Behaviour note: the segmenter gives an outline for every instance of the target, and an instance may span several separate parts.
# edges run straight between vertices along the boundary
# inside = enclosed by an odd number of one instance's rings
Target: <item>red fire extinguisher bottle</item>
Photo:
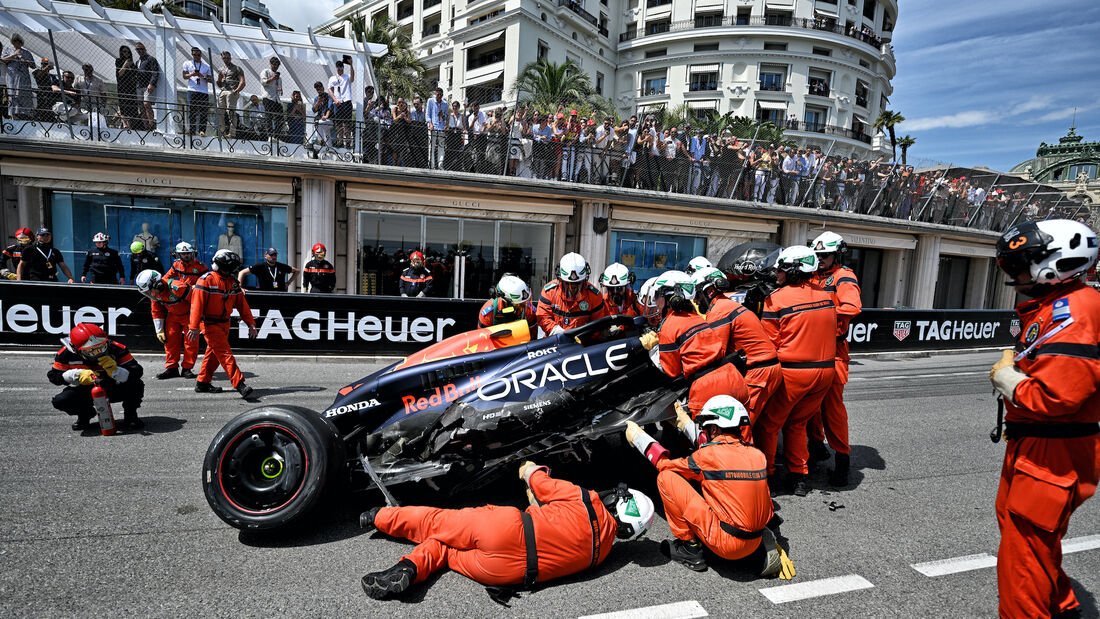
[[[116,434],[117,431],[113,414],[106,391],[98,384],[98,383],[92,386],[91,394],[93,406],[98,416],[102,436],[110,436]]]

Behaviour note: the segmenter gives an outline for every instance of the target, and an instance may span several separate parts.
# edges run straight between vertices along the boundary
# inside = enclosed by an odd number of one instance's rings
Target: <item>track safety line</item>
[[[874,588],[873,584],[861,576],[857,575],[842,576],[759,589],[762,594],[775,604],[780,604],[789,602],[865,589]]]
[[[945,559],[911,565],[912,568],[928,577],[935,577],[988,568],[995,567],[997,563],[997,558],[987,553],[979,553],[955,558]],[[1062,547],[1063,555],[1100,548],[1100,534],[1062,540]]]
[[[627,610],[616,611],[607,613],[583,616],[579,619],[689,619],[709,616],[707,611],[696,601],[692,600],[674,603]]]

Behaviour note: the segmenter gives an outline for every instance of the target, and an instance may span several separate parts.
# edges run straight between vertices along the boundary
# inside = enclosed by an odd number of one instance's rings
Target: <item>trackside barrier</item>
[[[406,355],[475,326],[481,301],[348,295],[248,292],[247,297],[260,330],[256,340],[247,339],[247,327],[236,319],[230,337],[236,352],[276,352],[284,354]],[[149,302],[134,287],[122,286],[13,282],[0,280],[0,346],[55,346],[77,322],[95,322],[134,351],[153,352],[163,350],[153,331]],[[852,352],[893,351],[929,351],[947,349],[1011,346],[1021,327],[1013,312],[978,310],[912,310],[868,309],[851,323],[848,336]]]

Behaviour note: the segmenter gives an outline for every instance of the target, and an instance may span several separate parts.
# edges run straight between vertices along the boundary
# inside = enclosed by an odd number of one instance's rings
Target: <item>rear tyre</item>
[[[315,412],[302,407],[288,406],[265,406],[244,413],[231,420],[214,438],[206,454],[203,469],[204,494],[213,511],[226,523],[243,530],[261,531],[282,528],[301,521],[319,506],[329,491],[343,482],[346,465],[344,446],[334,426]]]

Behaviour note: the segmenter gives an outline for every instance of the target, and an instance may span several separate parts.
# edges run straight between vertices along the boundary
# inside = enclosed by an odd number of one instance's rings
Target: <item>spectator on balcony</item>
[[[410,110],[404,98],[399,97],[393,113],[393,123],[388,133],[388,144],[392,159],[383,163],[399,166],[405,165],[405,161],[409,154],[409,145],[411,122]]]
[[[637,187],[638,155],[638,138],[640,129],[636,115],[632,115],[626,122],[624,127],[620,127],[619,138],[622,142],[623,152],[623,158],[621,163],[622,187]]]
[[[221,56],[223,67],[217,72],[216,86],[220,89],[217,93],[218,123],[221,135],[236,139],[238,125],[237,112],[239,97],[246,85],[246,77],[242,68],[234,64],[229,51],[222,51]]]
[[[103,129],[106,125],[103,115],[106,104],[106,86],[103,80],[95,76],[93,66],[89,63],[84,63],[82,67],[83,75],[75,80],[74,86],[81,94],[81,102],[88,115],[89,126],[98,126]]]
[[[302,145],[304,141],[304,137],[306,121],[306,111],[303,99],[300,91],[296,90],[292,92],[291,100],[287,105],[286,112],[288,129],[287,136],[287,140],[290,144],[297,145]]]
[[[322,82],[315,82],[314,87],[316,94],[312,107],[316,132],[322,146],[327,146],[330,142],[330,134],[333,123],[332,117],[333,113],[332,103],[328,93],[325,90]]]
[[[209,86],[212,81],[212,69],[202,58],[201,50],[197,47],[191,47],[191,59],[182,64],[182,76],[187,82],[187,103],[188,109],[186,134],[192,136],[196,134],[204,137],[208,120],[209,106]]]
[[[337,146],[343,148],[350,147],[351,128],[353,120],[352,92],[351,85],[354,80],[354,68],[351,64],[351,55],[344,55],[343,59],[335,62],[336,75],[330,77],[328,84],[328,91],[333,103],[334,111],[334,127],[336,131]]]
[[[435,87],[432,99],[428,100],[426,111],[426,123],[429,136],[429,166],[433,169],[443,169],[445,159],[446,147],[445,130],[447,126],[448,103],[443,97],[443,88]]]
[[[461,168],[466,129],[466,118],[459,101],[452,101],[451,110],[447,117],[445,146],[444,167],[448,170],[455,171]]]
[[[606,116],[601,124],[597,127],[594,134],[593,147],[595,155],[595,177],[592,182],[596,182],[600,184],[608,184],[612,160],[612,154],[616,139],[616,132],[613,126],[612,118]]]
[[[264,92],[262,102],[264,113],[264,120],[263,133],[265,138],[272,138],[281,139],[284,121],[283,114],[283,106],[281,100],[283,93],[280,66],[280,60],[273,55],[269,60],[269,67],[262,71],[260,77]]]
[[[381,141],[378,109],[380,102],[375,93],[375,88],[372,84],[364,87],[363,116],[364,121],[362,138],[365,161],[372,162],[379,162],[379,146]]]
[[[692,194],[698,195],[705,176],[709,171],[709,136],[703,133],[703,129],[698,129],[695,135],[690,137],[688,152],[690,166],[688,192]],[[704,171],[704,159],[708,162],[707,169]]]
[[[240,138],[244,140],[265,140],[267,127],[265,111],[261,99],[255,94],[249,96],[249,101],[242,110],[243,119],[239,132]]]
[[[116,86],[120,113],[122,120],[122,126],[126,129],[135,130],[141,128],[138,124],[144,117],[138,91],[138,70],[129,46],[124,45],[119,47],[119,57],[115,60],[116,72]]]
[[[142,112],[145,121],[142,128],[146,130],[151,130],[155,128],[156,124],[153,107],[156,95],[156,91],[160,78],[160,69],[159,64],[155,57],[147,53],[144,43],[139,42],[134,45],[138,56],[135,64],[137,69],[136,86],[142,98]]]
[[[52,110],[53,106],[60,101],[59,89],[56,93],[54,87],[59,85],[52,62],[47,58],[42,58],[40,66],[33,71],[32,75],[35,85],[35,119],[41,122],[54,122],[56,118]]]
[[[474,172],[486,172],[485,165],[485,151],[487,143],[486,128],[487,118],[484,112],[480,111],[479,103],[475,101],[469,104],[468,108],[469,112],[467,119],[467,131],[469,138],[469,148],[471,156],[471,163]]]
[[[81,96],[75,85],[75,75],[70,71],[63,71],[61,84],[52,87],[59,100],[54,107],[54,115],[72,124],[79,124],[86,121],[87,117],[81,110]]]
[[[409,111],[409,119],[410,123],[408,140],[409,150],[406,160],[407,167],[426,168],[428,163],[428,156],[427,149],[428,145],[426,115],[421,96],[414,96]]]
[[[23,47],[24,43],[22,36],[18,33],[11,35],[9,46],[4,46],[0,54],[0,59],[6,66],[6,82],[8,94],[8,115],[15,120],[32,120],[34,116],[33,93],[31,77],[31,69],[34,65],[33,55]]]

